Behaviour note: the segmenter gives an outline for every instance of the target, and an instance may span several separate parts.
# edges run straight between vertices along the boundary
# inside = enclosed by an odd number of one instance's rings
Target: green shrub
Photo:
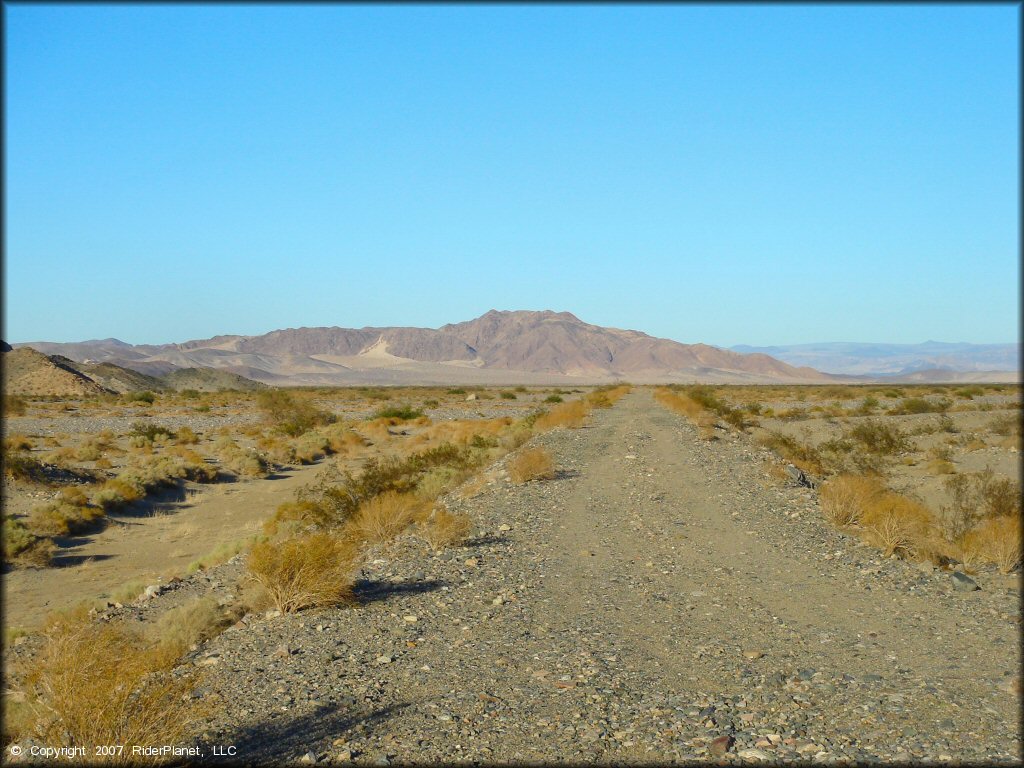
[[[559,403],[563,402],[563,398],[557,394],[552,394],[545,398],[543,402],[550,403]]]
[[[256,399],[258,407],[264,412],[268,420],[279,431],[292,437],[296,437],[317,427],[334,423],[337,419],[335,415],[316,407],[306,400],[300,400],[290,393],[279,389],[266,389],[257,393]]]
[[[500,394],[500,398],[508,400],[516,400],[517,396],[515,392],[509,391],[502,391]]]
[[[407,404],[400,406],[389,406],[379,409],[373,414],[373,418],[394,418],[402,420],[411,420],[423,416],[423,412]]]
[[[908,437],[896,426],[869,419],[855,426],[847,433],[847,437],[862,445],[868,451],[877,455],[893,455],[907,451],[912,450],[912,445]]]
[[[152,391],[144,390],[146,391],[138,391],[126,392],[121,396],[128,402],[136,402],[148,404],[154,404],[156,397]]]
[[[8,562],[17,561],[31,565],[44,566],[49,564],[54,550],[53,542],[46,538],[35,535],[21,521],[4,515],[3,522],[3,559]]]
[[[152,443],[157,437],[162,436],[171,439],[175,438],[175,433],[164,426],[138,421],[132,424],[127,434],[131,437],[141,437]]]

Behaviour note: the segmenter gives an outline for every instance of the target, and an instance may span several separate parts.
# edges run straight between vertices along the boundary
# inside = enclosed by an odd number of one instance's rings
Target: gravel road
[[[208,756],[214,745],[233,745],[244,761],[349,761],[370,764],[452,761],[666,762],[687,760],[857,762],[887,761],[1018,762],[1022,754],[1019,718],[1019,579],[979,574],[980,591],[958,591],[948,573],[890,559],[823,524],[811,490],[770,485],[763,470],[763,452],[741,436],[702,443],[686,420],[659,407],[647,391],[636,391],[577,430],[556,430],[532,441],[550,449],[561,472],[556,480],[514,486],[499,463],[481,494],[449,504],[474,516],[478,535],[468,545],[434,554],[410,535],[370,557],[359,584],[360,608],[253,619],[199,649],[192,660],[207,672],[201,693],[218,707],[202,738]]]

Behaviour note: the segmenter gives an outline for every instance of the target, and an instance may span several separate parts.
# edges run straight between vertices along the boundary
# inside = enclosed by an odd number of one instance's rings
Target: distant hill
[[[627,379],[638,382],[825,382],[833,379],[807,367],[795,367],[763,354],[743,354],[702,344],[687,344],[653,337],[638,331],[609,328],[588,324],[568,312],[490,311],[477,319],[433,329],[398,327],[369,327],[358,329],[331,327],[282,329],[258,336],[223,335],[176,344],[132,346],[114,339],[68,344],[40,342],[33,345],[78,361],[111,362],[145,373],[167,375],[179,368],[212,368],[274,385],[577,383],[599,383]]]
[[[189,368],[185,369],[176,369],[158,379],[168,388],[177,391],[192,389],[199,391],[213,391],[228,390],[253,391],[265,389],[267,385],[227,371],[208,368]]]
[[[929,341],[919,344],[893,344],[838,342],[794,345],[756,347],[744,345],[732,347],[733,351],[744,353],[764,353],[793,365],[805,365],[830,374],[882,377],[905,376],[922,372],[926,380],[960,380],[950,376],[954,373],[990,374],[994,372],[1015,373],[1020,372],[1021,343],[991,344],[949,343]]]
[[[108,393],[120,393],[145,390],[156,391],[195,389],[201,391],[217,391],[227,389],[249,391],[265,388],[263,384],[224,370],[208,369],[174,369],[162,376],[152,376],[109,362],[89,363],[77,361],[58,354],[48,356],[30,347],[20,346],[16,349],[3,350],[3,389],[6,394],[37,396],[85,397]]]
[[[51,359],[31,348],[20,348],[3,352],[3,390],[6,395],[49,395],[67,397],[95,396],[110,391],[73,367]]]

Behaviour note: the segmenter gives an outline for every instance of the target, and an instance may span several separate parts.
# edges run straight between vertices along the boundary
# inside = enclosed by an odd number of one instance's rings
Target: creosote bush
[[[300,399],[291,393],[278,389],[266,389],[257,393],[256,398],[257,405],[264,413],[268,421],[279,431],[291,437],[296,437],[315,428],[334,423],[336,419],[335,415],[314,406],[309,400]]]

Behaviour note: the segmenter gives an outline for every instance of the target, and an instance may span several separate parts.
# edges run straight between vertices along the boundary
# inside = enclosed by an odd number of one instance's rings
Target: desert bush
[[[575,400],[556,405],[552,410],[539,414],[532,424],[535,428],[542,431],[552,429],[559,426],[570,428],[577,428],[582,426],[588,411],[586,404],[579,400]]]
[[[193,445],[199,443],[199,435],[188,426],[183,426],[178,429],[175,435],[175,439],[178,445]]]
[[[1009,413],[996,417],[989,422],[988,430],[1000,436],[1021,435],[1021,418],[1020,414]]]
[[[10,395],[4,394],[2,402],[2,408],[3,416],[21,416],[25,415],[27,408],[26,400],[22,397],[17,395]]]
[[[295,439],[293,444],[295,460],[302,464],[310,464],[334,452],[329,439],[324,435],[314,432],[308,432]]]
[[[411,420],[423,416],[422,410],[414,409],[411,405],[405,404],[400,406],[388,406],[380,408],[374,413],[372,418],[376,419],[379,418],[404,420]]]
[[[332,607],[351,602],[353,598],[354,577],[359,564],[359,546],[354,540],[341,538],[331,533],[319,532],[308,535],[289,538],[279,542],[265,541],[255,544],[249,554],[247,564],[249,576],[264,589],[275,607],[283,613],[293,613],[304,609]]]
[[[929,511],[921,504],[911,499],[892,492],[882,492],[871,498],[866,505],[861,516],[861,524],[871,540],[882,549],[885,556],[895,554],[914,555],[918,542],[927,542],[934,523]]]
[[[961,558],[965,563],[970,559],[977,559],[994,564],[1003,573],[1009,573],[1018,567],[1022,560],[1022,528],[1020,516],[1008,515],[985,519],[977,528],[968,532],[963,538],[961,548]]]
[[[848,438],[859,443],[869,452],[877,455],[888,456],[911,450],[913,446],[907,436],[896,426],[872,419],[867,419],[852,428],[847,434]]]
[[[149,629],[149,638],[175,656],[180,656],[196,646],[216,636],[238,619],[219,605],[216,597],[212,595],[205,595],[166,611]]]
[[[150,391],[133,391],[124,393],[122,397],[126,402],[135,403],[154,404],[156,397],[154,393]]]
[[[940,459],[933,459],[927,463],[927,468],[930,473],[936,475],[951,475],[956,473],[956,467],[952,462]]]
[[[869,415],[875,411],[879,406],[879,400],[871,395],[865,397],[854,411],[858,415]]]
[[[176,658],[160,647],[149,644],[119,624],[91,622],[83,613],[57,617],[45,630],[43,647],[28,665],[23,677],[28,706],[34,715],[31,731],[18,737],[32,737],[43,743],[85,747],[89,751],[96,745],[123,744],[179,744],[206,712],[190,695],[198,680],[192,675],[171,675]],[[136,760],[125,750],[125,754],[108,758],[103,762],[129,764]]]
[[[890,413],[897,414],[908,414],[943,413],[948,410],[951,404],[947,399],[941,399],[934,401],[919,397],[903,398],[899,404],[890,408]]]
[[[292,437],[296,437],[315,428],[333,423],[337,420],[333,414],[318,408],[308,401],[299,399],[293,394],[277,389],[266,389],[257,393],[256,399],[257,405],[264,413],[268,421],[279,431]]]
[[[28,451],[32,449],[33,445],[29,438],[21,434],[11,434],[3,439],[3,449],[5,452],[22,451]]]
[[[883,490],[881,483],[874,477],[847,475],[839,475],[822,484],[819,494],[819,502],[824,516],[833,524],[842,527],[858,524],[869,505]]]
[[[501,399],[512,400],[516,400],[517,396],[515,392],[509,391],[501,391],[500,394]]]
[[[43,482],[47,480],[45,468],[38,459],[22,451],[10,451],[4,450],[2,454],[3,473],[5,477],[17,480],[25,480],[33,482]]]
[[[136,436],[141,437],[151,442],[155,441],[160,436],[171,439],[175,438],[175,433],[171,430],[161,425],[138,421],[132,424],[127,434],[130,436]]]
[[[373,497],[362,503],[347,527],[354,537],[370,544],[383,544],[398,536],[429,508],[427,503],[411,494],[388,491]]]
[[[813,446],[801,442],[789,435],[769,430],[758,438],[758,442],[770,449],[802,470],[813,475],[822,475],[825,471],[821,454]]]
[[[509,475],[513,482],[519,484],[535,480],[551,479],[555,476],[554,463],[550,453],[542,447],[536,447],[524,451],[510,461],[508,467]]]
[[[544,402],[549,403],[562,403],[563,399],[560,395],[556,394],[548,395],[544,400]]]
[[[221,544],[188,565],[187,573],[192,574],[221,564],[229,560],[236,555],[244,551],[257,541],[257,537],[250,537]]]
[[[104,516],[103,508],[96,506],[82,506],[60,501],[56,501],[37,506],[29,513],[28,526],[33,533],[42,536],[60,536],[84,532],[94,527]]]
[[[433,510],[427,519],[417,524],[417,535],[425,541],[435,552],[447,546],[460,543],[468,537],[472,529],[472,522],[468,515],[450,512],[441,504]]]
[[[35,535],[19,520],[5,515],[3,519],[3,557],[5,562],[19,562],[27,565],[44,566],[48,565],[51,561],[54,549],[53,542],[46,538]]]
[[[940,509],[940,523],[943,535],[949,542],[958,542],[973,528],[985,518],[1021,517],[1021,503],[1019,487],[1009,478],[995,476],[991,468],[979,473],[954,475],[945,480],[945,488],[951,502]]]

